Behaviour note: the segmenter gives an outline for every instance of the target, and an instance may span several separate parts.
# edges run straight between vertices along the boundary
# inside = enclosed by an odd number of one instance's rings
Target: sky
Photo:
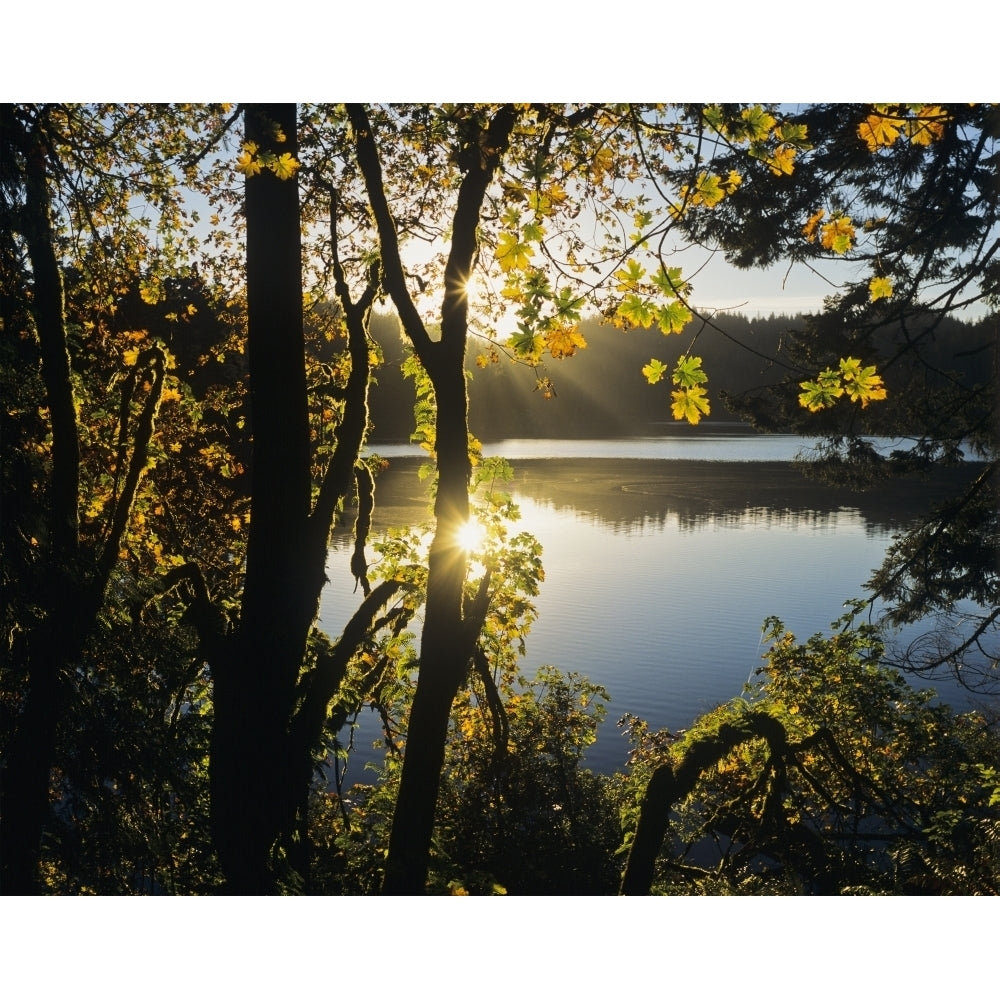
[[[800,313],[821,311],[823,297],[835,291],[838,269],[843,281],[854,268],[837,267],[834,261],[825,266],[826,275],[801,264],[789,268],[788,264],[780,264],[767,269],[740,270],[726,263],[721,253],[713,255],[698,248],[691,248],[674,258],[683,266],[685,279],[691,281],[693,288],[691,301],[699,310],[736,312],[752,318],[768,316],[773,313],[793,316]]]

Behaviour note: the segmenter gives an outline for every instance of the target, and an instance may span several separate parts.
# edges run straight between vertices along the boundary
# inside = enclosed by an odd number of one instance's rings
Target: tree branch
[[[313,671],[303,679],[305,695],[291,722],[291,746],[294,759],[300,761],[308,754],[319,737],[329,706],[345,675],[349,662],[369,634],[377,613],[401,590],[409,586],[402,581],[388,580],[381,583],[367,596],[347,624],[335,645],[326,654],[321,654]]]
[[[33,311],[41,348],[42,372],[52,429],[52,469],[50,529],[54,550],[74,556],[79,545],[79,479],[80,451],[75,404],[70,376],[70,361],[67,347],[63,281],[54,246],[44,142],[39,122],[31,134],[22,133],[20,137],[25,158],[25,235],[34,281]]]
[[[347,104],[346,108],[354,133],[356,158],[364,180],[379,239],[385,287],[395,305],[405,332],[426,368],[433,351],[432,342],[409,293],[401,260],[397,228],[386,198],[381,165],[370,122],[364,106],[359,104]]]
[[[152,438],[165,374],[165,356],[158,346],[143,353],[130,373],[123,388],[119,420],[119,437],[114,490],[116,494],[122,466],[126,460],[130,404],[141,372],[151,372],[151,385],[140,415],[134,436],[130,458],[121,495],[116,499],[108,535],[99,564],[99,579],[103,585],[107,580],[117,558],[139,484],[148,460],[148,447]]]
[[[370,312],[381,282],[379,263],[371,264],[365,289],[357,304],[351,299],[339,258],[336,227],[337,205],[336,190],[331,190],[331,239],[334,268],[335,289],[344,312],[348,331],[348,347],[351,363],[350,372],[344,392],[345,401],[343,418],[335,431],[336,448],[325,473],[310,520],[317,544],[325,552],[337,506],[346,496],[355,478],[355,471],[368,423],[368,387],[371,370],[369,361],[368,340]]]

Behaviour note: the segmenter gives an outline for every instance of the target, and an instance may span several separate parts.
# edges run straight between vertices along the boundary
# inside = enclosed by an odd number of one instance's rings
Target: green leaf
[[[691,388],[707,381],[708,377],[701,368],[703,358],[690,356],[679,359],[672,377],[673,384],[686,388]]]
[[[626,295],[618,309],[618,314],[632,325],[638,327],[649,328],[656,317],[656,313],[650,303],[634,294]]]
[[[646,378],[649,384],[655,384],[663,378],[669,368],[657,359],[651,359],[651,361],[641,369],[642,373]]]
[[[742,111],[741,116],[746,126],[750,140],[761,141],[765,140],[776,123],[776,119],[758,104],[753,107]]]
[[[614,277],[618,280],[617,291],[629,291],[635,288],[639,283],[646,273],[644,268],[634,259],[630,259],[625,267],[620,269],[614,273]]]
[[[692,313],[681,301],[674,301],[665,306],[659,308],[656,312],[657,319],[661,330],[664,334],[680,333],[684,327],[692,319]]]
[[[676,298],[678,294],[686,291],[686,284],[682,278],[682,269],[678,267],[665,268],[661,266],[652,279],[657,288],[665,295],[671,298]]]
[[[581,310],[582,300],[574,289],[566,285],[556,295],[554,304],[558,315],[561,319],[579,321],[581,317]]]
[[[543,225],[539,223],[528,223],[523,227],[522,234],[522,238],[525,243],[532,242],[540,242],[543,238],[545,234],[545,230]]]
[[[803,391],[799,396],[799,404],[811,412],[815,412],[833,405],[844,394],[844,390],[839,373],[830,368],[820,373],[816,381],[806,381],[799,384]]]

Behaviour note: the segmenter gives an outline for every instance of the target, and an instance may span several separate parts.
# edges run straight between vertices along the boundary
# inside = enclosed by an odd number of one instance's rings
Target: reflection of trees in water
[[[788,462],[739,463],[626,459],[534,459],[514,462],[514,482],[502,485],[512,493],[559,512],[565,512],[616,533],[631,535],[664,530],[669,520],[684,532],[724,527],[759,528],[793,527],[825,531],[860,522],[869,538],[900,530],[932,505],[954,492],[956,481],[972,477],[975,467],[942,470],[933,479],[888,483],[862,493],[809,480]],[[393,525],[410,525],[429,520],[428,501],[417,473],[420,458],[395,458],[377,480],[374,525],[376,532]],[[334,545],[349,530],[354,518],[345,514],[334,535]]]
[[[515,492],[559,510],[566,510],[615,532],[632,534],[651,529],[662,529],[671,517],[683,531],[720,527],[766,527],[796,526],[830,531],[848,519],[855,524],[859,518],[867,535],[876,536],[900,529],[954,489],[955,478],[971,476],[970,469],[946,470],[934,479],[885,484],[864,493],[813,482],[788,463],[734,463],[589,459],[518,462],[516,468]]]

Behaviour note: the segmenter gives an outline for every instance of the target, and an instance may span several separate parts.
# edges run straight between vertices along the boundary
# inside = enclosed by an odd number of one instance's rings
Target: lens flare
[[[457,541],[460,547],[469,553],[473,553],[482,547],[486,539],[486,531],[479,519],[471,518],[459,527],[456,534]]]

